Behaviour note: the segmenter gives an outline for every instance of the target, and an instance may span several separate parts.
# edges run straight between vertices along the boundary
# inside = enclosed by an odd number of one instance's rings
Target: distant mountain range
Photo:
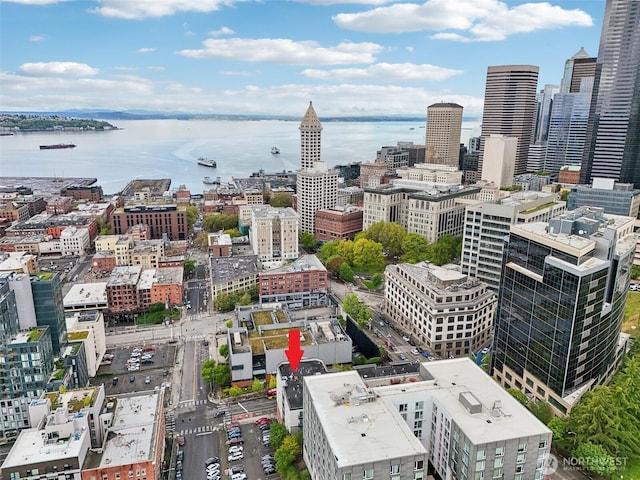
[[[74,109],[54,112],[26,112],[0,112],[0,114],[48,116],[61,116],[86,119],[115,120],[139,120],[162,119],[192,120],[201,119],[230,120],[268,120],[299,121],[301,116],[269,115],[214,114],[157,112],[140,110],[128,111],[119,111]],[[320,121],[327,122],[356,122],[369,121],[373,122],[406,121],[424,122],[426,117],[392,115],[384,116],[323,116]],[[476,118],[466,118],[462,120],[471,122],[479,120]]]

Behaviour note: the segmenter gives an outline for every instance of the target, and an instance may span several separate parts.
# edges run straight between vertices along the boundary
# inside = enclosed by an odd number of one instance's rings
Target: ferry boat
[[[271,153],[274,154],[280,154],[280,151],[278,147],[274,146],[271,149]]]
[[[208,159],[203,157],[199,157],[196,164],[208,167],[215,168],[217,167],[217,164],[215,160]]]
[[[61,149],[74,148],[77,146],[74,144],[55,144],[53,145],[41,145],[38,147],[42,150],[55,149]]]

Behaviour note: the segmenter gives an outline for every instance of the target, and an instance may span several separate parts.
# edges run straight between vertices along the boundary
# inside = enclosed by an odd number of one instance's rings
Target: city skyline
[[[546,83],[560,83],[565,60],[582,47],[596,55],[605,2],[557,0],[553,2],[506,3],[495,0],[443,2],[439,0],[405,3],[383,0],[306,0],[271,2],[237,1],[112,1],[6,0],[1,3],[0,109],[4,111],[51,111],[71,109],[138,110],[199,113],[299,115],[299,105],[310,101],[323,106],[323,115],[426,115],[426,106],[441,101],[459,103],[469,117],[481,118],[484,92],[483,80],[490,65],[527,64],[540,66],[539,89]]]

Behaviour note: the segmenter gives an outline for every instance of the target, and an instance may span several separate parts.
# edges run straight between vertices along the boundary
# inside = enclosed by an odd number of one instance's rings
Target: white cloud
[[[43,41],[47,39],[46,35],[33,35],[29,37],[29,41],[34,42],[39,42]]]
[[[135,51],[138,53],[151,53],[156,51],[156,48],[150,47],[144,47],[143,48],[139,48],[139,49]]]
[[[121,71],[137,71],[138,69],[138,67],[125,66],[118,66],[114,67],[114,70]]]
[[[339,81],[368,80],[390,83],[393,82],[416,81],[439,81],[448,79],[455,75],[459,75],[465,72],[461,70],[450,69],[427,64],[419,64],[405,63],[401,64],[379,63],[365,68],[331,69],[327,70],[307,69],[302,72],[303,75],[310,78]]]
[[[225,26],[224,26],[220,28],[220,29],[209,32],[209,35],[216,37],[226,35],[232,35],[236,33],[231,29]]]
[[[353,30],[378,33],[398,33],[422,31],[439,31],[430,38],[445,40],[468,41],[504,40],[509,35],[570,26],[593,26],[593,20],[587,13],[578,9],[567,10],[546,2],[538,3],[526,3],[510,7],[505,3],[498,0],[428,0],[422,4],[412,3],[400,3],[356,13],[341,13],[333,17],[334,23],[343,28]],[[453,32],[442,32],[447,30],[454,30],[468,32],[468,36]]]
[[[42,77],[69,76],[79,77],[96,75],[99,71],[99,69],[89,66],[90,65],[73,62],[37,62],[35,63],[25,63],[20,66],[20,70],[27,76]]]
[[[482,115],[483,98],[456,94],[443,90],[430,91],[420,87],[345,83],[313,85],[301,84],[287,84],[270,87],[251,85],[228,89],[224,91],[174,82],[155,82],[141,76],[123,75],[114,79],[29,77],[10,73],[0,73],[0,82],[3,86],[0,101],[6,111],[32,110],[34,104],[45,105],[51,110],[61,110],[71,108],[91,108],[117,110],[136,109],[182,112],[267,114],[300,116],[300,105],[306,105],[311,98],[316,105],[322,105],[323,115],[392,115],[397,114],[422,116],[427,105],[441,101],[452,101],[464,106],[466,115]]]
[[[380,5],[391,2],[393,0],[291,0],[297,3],[302,3],[319,6],[327,6],[344,4],[348,4],[353,5],[353,4],[372,5]]]
[[[12,3],[17,3],[27,5],[46,5],[65,2],[70,0],[3,0],[1,1]]]
[[[195,12],[204,13],[216,11],[225,6],[231,6],[243,0],[99,0],[100,6],[91,10],[96,13],[106,17],[129,19],[153,18],[173,15],[178,12]]]
[[[148,66],[147,68],[148,70],[161,72],[166,70],[164,66]]]
[[[355,43],[345,42],[329,47],[323,47],[314,42],[306,41],[298,42],[288,39],[254,39],[235,38],[231,39],[208,39],[203,42],[204,48],[197,50],[183,50],[176,52],[180,55],[193,58],[201,58],[224,59],[249,62],[263,62],[279,64],[300,65],[331,65],[340,64],[371,63],[375,61],[375,54],[382,50],[382,46],[372,43]]]
[[[219,75],[232,76],[247,77],[251,77],[259,75],[262,72],[258,71],[221,71]]]

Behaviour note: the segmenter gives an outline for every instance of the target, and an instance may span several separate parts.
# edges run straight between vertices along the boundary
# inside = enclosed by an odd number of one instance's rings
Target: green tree
[[[541,400],[536,401],[530,401],[527,406],[530,410],[542,423],[547,424],[550,422],[553,417],[553,410],[551,406],[548,402]]]
[[[403,253],[401,257],[402,262],[413,264],[424,261],[428,258],[428,242],[425,237],[417,233],[408,233],[405,237],[402,243],[402,249]]]
[[[614,458],[608,454],[606,450],[600,445],[589,442],[579,443],[572,453],[573,457],[578,459],[584,468],[599,475],[611,475],[616,469]]]
[[[383,282],[383,277],[381,273],[376,273],[372,276],[371,281],[371,282],[374,288],[378,288]]]
[[[292,207],[292,196],[290,193],[282,192],[277,192],[271,196],[268,203],[273,207]]]
[[[553,442],[564,441],[567,437],[567,420],[563,418],[558,417],[554,417],[548,422],[547,426],[552,432],[552,438]]]
[[[346,263],[342,263],[340,266],[339,271],[339,278],[345,281],[350,283],[354,281],[354,273],[351,267]]]
[[[332,274],[337,277],[339,273],[341,266],[345,263],[345,259],[341,257],[337,256],[333,256],[326,264],[326,267],[328,271]]]
[[[199,216],[199,212],[197,207],[192,205],[188,205],[186,209],[186,213],[187,221],[189,228],[192,228],[196,221],[198,220]]]
[[[352,242],[352,250],[350,264],[356,270],[360,270],[370,272],[382,271],[385,266],[385,261],[381,244],[374,241],[363,238]],[[342,255],[349,261],[350,257]]]
[[[277,379],[276,375],[270,375],[269,380],[269,384],[268,388],[271,389],[275,389],[277,386]]]
[[[313,251],[317,248],[317,244],[318,244],[317,240],[314,235],[308,232],[303,232],[300,236],[300,244],[306,248]]]
[[[197,260],[188,258],[184,260],[184,272],[186,275],[190,275],[195,269],[196,265],[196,261]]]
[[[316,254],[321,261],[326,264],[329,259],[335,257],[337,254],[337,247],[340,242],[336,241],[330,241],[323,244],[320,248]]]
[[[529,398],[521,391],[517,389],[513,388],[508,388],[507,391],[510,395],[514,397],[520,403],[525,406],[527,406],[529,402]]]
[[[201,369],[201,378],[211,386],[215,378],[215,373],[216,363],[214,359],[208,359],[203,362]]]
[[[284,439],[288,434],[286,427],[282,424],[277,422],[273,422],[270,427],[270,442],[275,451],[282,445]]]
[[[356,318],[357,323],[360,328],[368,327],[370,322],[372,318],[372,313],[369,307],[363,303],[361,303]]]
[[[406,230],[400,225],[394,222],[387,222],[381,221],[374,224],[365,231],[357,238],[366,238],[382,245],[385,253],[389,256],[396,257],[400,255],[403,251],[402,244],[407,234]]]
[[[250,294],[248,291],[244,291],[246,292],[242,294],[238,300],[236,304],[244,306],[249,305],[252,303],[252,299]]]
[[[263,382],[256,378],[253,382],[251,386],[251,392],[256,393],[263,392],[264,388]]]
[[[349,315],[355,319],[360,308],[360,303],[361,303],[356,294],[352,293],[348,293],[350,294],[345,295],[343,299],[343,310]]]
[[[234,397],[236,397],[242,395],[243,392],[241,388],[237,387],[230,387],[228,391],[229,396]]]
[[[219,386],[223,386],[228,385],[231,381],[231,371],[229,366],[225,364],[215,365],[214,372],[214,379],[215,383]]]
[[[228,358],[229,354],[229,347],[227,343],[223,343],[219,348],[219,354],[223,357]]]
[[[632,265],[631,270],[631,278],[635,280],[639,278],[640,278],[640,265]]]
[[[229,329],[233,327],[233,320],[232,319],[228,320],[225,324],[226,328]]]
[[[201,230],[196,236],[194,240],[194,244],[202,248],[207,248],[208,246],[208,232],[204,230]]]
[[[221,293],[215,297],[214,302],[214,307],[218,310],[224,312],[232,311],[235,307],[235,303],[234,298],[231,294],[227,293]]]
[[[238,215],[232,215],[221,213],[217,213],[215,214],[208,214],[204,216],[203,223],[203,227],[206,231],[211,232],[216,232],[236,228],[238,227]]]
[[[354,241],[348,240],[342,240],[337,243],[335,253],[336,255],[341,257],[352,266],[355,266],[354,261]]]

